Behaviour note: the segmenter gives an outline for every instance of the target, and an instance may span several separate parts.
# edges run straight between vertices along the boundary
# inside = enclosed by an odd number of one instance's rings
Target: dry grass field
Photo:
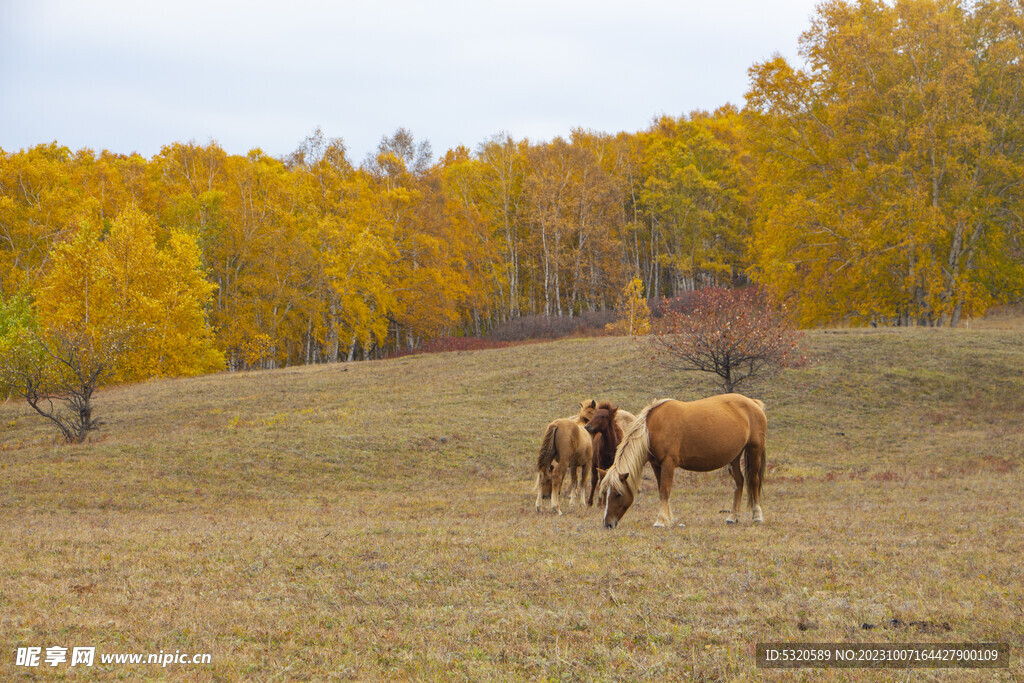
[[[645,362],[646,352],[628,337],[568,340],[485,351],[414,356],[379,362],[211,376],[106,389],[98,396],[97,411],[109,424],[84,446],[59,445],[48,425],[15,400],[0,405],[0,679],[371,680],[1022,680],[1024,635],[1024,466],[1024,325],[1003,322],[957,330],[848,330],[812,332],[804,342],[811,363],[742,388],[769,405],[768,476],[764,488],[765,525],[724,524],[732,487],[724,472],[676,475],[672,508],[685,527],[653,529],[658,504],[652,478],[615,532],[602,529],[598,510],[574,508],[561,517],[533,511],[532,468],[546,422],[572,413],[581,398],[609,399],[634,412],[659,397],[695,398],[718,392],[707,376],[666,372]],[[1009,670],[756,669],[756,642],[1009,642],[1014,652]],[[15,667],[16,649],[28,646],[96,647],[94,666]],[[100,664],[100,653],[159,653],[210,653],[211,665]]]

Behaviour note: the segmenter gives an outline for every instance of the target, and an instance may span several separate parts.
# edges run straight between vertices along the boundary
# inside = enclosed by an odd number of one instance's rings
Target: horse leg
[[[578,499],[581,506],[584,504],[584,495],[586,491],[587,481],[590,474],[590,463],[585,463],[580,466],[580,480],[581,480],[579,497]],[[590,505],[589,501],[587,505]]]
[[[674,468],[672,465],[655,467],[654,469],[659,486],[660,505],[660,509],[658,518],[654,525],[656,527],[664,527],[669,526],[675,521],[671,511],[670,502],[670,496],[673,478],[674,478]],[[651,463],[654,464],[652,459]]]
[[[559,515],[563,514],[560,508],[559,496],[564,476],[564,471],[559,467],[552,476],[551,509]]]
[[[597,466],[593,464],[586,468],[590,474],[591,480],[589,494],[587,498],[587,506],[589,507],[593,506],[593,501],[598,481]]]
[[[579,489],[578,482],[577,466],[570,466],[569,470],[571,479],[570,484],[571,485],[569,497],[569,509],[571,510],[576,502]]]
[[[726,523],[731,524],[739,523],[738,517],[741,506],[744,480],[741,461],[742,451],[729,465],[730,471],[735,483],[735,487],[732,511],[730,515],[726,518]]]

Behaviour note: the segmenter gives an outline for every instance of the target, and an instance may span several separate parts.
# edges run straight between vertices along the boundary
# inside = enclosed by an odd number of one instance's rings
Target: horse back
[[[738,394],[724,394],[689,402],[668,401],[650,412],[647,421],[651,444],[651,456],[661,462],[670,461],[677,467],[697,471],[710,471],[727,465],[750,444],[764,445],[767,428],[767,419],[761,403]]]
[[[573,419],[559,419],[552,423],[557,430],[554,437],[554,446],[558,458],[568,466],[572,466],[580,464],[589,464],[592,452],[591,437],[587,431]]]
[[[635,420],[636,416],[633,414],[620,408],[616,413],[615,418],[615,423],[617,430],[617,436],[620,442],[624,434]]]

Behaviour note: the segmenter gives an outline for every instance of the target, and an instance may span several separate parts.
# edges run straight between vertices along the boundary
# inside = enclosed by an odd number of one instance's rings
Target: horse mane
[[[601,482],[599,492],[605,496],[611,487],[624,494],[627,486],[634,498],[638,495],[644,465],[648,459],[650,444],[650,436],[647,426],[648,415],[653,409],[672,399],[667,398],[658,400],[644,408],[623,436],[616,452],[614,461]],[[621,478],[622,474],[629,475],[624,483]]]

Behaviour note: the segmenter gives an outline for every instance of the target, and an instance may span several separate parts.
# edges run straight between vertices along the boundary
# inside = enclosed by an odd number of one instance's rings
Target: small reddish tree
[[[696,292],[686,307],[674,311],[669,301],[662,307],[663,315],[650,337],[655,359],[663,366],[675,369],[713,373],[720,377],[724,392],[732,392],[744,381],[768,370],[801,364],[806,360],[798,351],[799,332],[793,327],[783,307],[773,305],[755,288],[737,289],[709,288]]]

